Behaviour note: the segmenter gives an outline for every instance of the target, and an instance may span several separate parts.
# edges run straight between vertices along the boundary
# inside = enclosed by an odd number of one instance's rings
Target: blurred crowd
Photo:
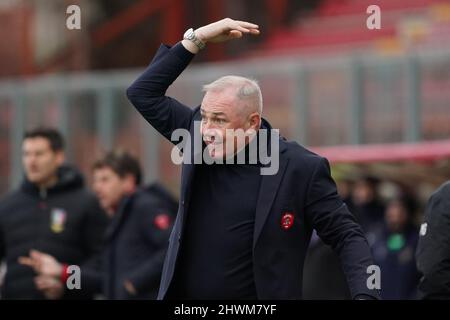
[[[374,176],[364,175],[353,179],[347,178],[337,180],[338,191],[346,204],[364,230],[367,239],[371,248],[375,264],[380,267],[381,275],[381,295],[383,299],[418,299],[417,289],[421,275],[417,269],[415,255],[418,242],[421,204],[417,200],[417,196],[407,188],[399,184],[383,181]],[[311,276],[305,279],[305,297],[313,299],[325,298],[334,299],[344,299],[349,297],[348,289],[337,257],[334,252],[323,244],[317,236],[313,236],[310,250],[305,269],[305,277]],[[388,183],[389,188],[388,196],[380,196],[380,189]]]
[[[3,278],[1,282],[1,299],[156,299],[167,243],[178,205],[173,196],[158,183],[142,187],[142,172],[137,159],[125,151],[111,151],[92,162],[91,173],[92,186],[86,186],[84,176],[74,167],[66,163],[63,138],[59,132],[50,128],[38,128],[25,133],[22,144],[22,162],[25,174],[22,185],[0,199],[0,261],[4,261]]]

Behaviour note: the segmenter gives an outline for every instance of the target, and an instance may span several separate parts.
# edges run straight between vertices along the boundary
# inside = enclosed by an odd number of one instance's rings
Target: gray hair
[[[263,102],[261,90],[256,80],[251,79],[239,76],[230,75],[224,76],[210,83],[203,86],[203,92],[216,91],[221,91],[230,88],[236,88],[236,97],[241,100],[247,100],[251,101],[256,108],[257,111],[261,116],[263,108]]]

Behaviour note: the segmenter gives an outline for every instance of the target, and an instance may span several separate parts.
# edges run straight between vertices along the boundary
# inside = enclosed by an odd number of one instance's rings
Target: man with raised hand
[[[226,41],[260,33],[258,25],[226,18],[194,30],[190,29],[184,34],[184,39],[172,47],[162,44],[146,71],[127,89],[128,98],[147,121],[167,139],[180,130],[188,131],[191,137],[201,133],[203,154],[217,160],[237,158],[244,152],[245,162],[223,163],[216,161],[210,164],[196,161],[195,143],[188,144],[184,153],[194,149],[182,168],[179,212],[169,242],[158,299],[302,299],[302,272],[306,252],[313,229],[317,230],[319,236],[339,254],[354,299],[378,299],[378,290],[368,287],[368,267],[373,264],[369,247],[361,229],[338,195],[335,184],[331,177],[328,161],[297,144],[278,137],[264,140],[258,135],[249,134],[243,139],[228,139],[227,130],[241,131],[245,133],[273,131],[270,125],[262,116],[262,95],[258,84],[253,80],[236,76],[225,76],[205,86],[205,94],[201,105],[193,109],[166,95],[166,90],[186,68],[197,53],[211,43]],[[265,148],[279,160],[276,172],[262,175],[262,169],[267,166],[259,151]],[[267,142],[257,144],[259,156],[256,160],[246,156],[251,150],[251,143],[258,140]]]

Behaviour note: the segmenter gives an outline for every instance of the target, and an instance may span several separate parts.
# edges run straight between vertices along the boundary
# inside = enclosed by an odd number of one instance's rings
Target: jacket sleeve
[[[419,289],[421,294],[421,298],[429,298],[450,297],[450,198],[450,183],[447,183],[437,190],[431,197],[427,205],[424,218],[424,222],[421,227],[416,255],[416,260],[418,269],[423,276],[419,285]]]
[[[2,227],[0,222],[0,264],[1,264],[3,259],[5,255],[5,241],[3,232]],[[1,219],[0,221],[1,223]]]
[[[339,256],[343,270],[346,276],[350,291],[353,299],[359,296],[367,295],[379,299],[379,292],[377,289],[369,289],[367,284],[372,272],[368,272],[368,267],[374,265],[369,246],[360,226],[356,222],[353,216],[342,201],[339,195],[334,181],[331,176],[329,164],[325,158],[321,158],[312,175],[312,179],[308,188],[308,194],[306,202],[306,218],[324,242],[332,247]]]
[[[91,295],[94,294],[98,294],[102,293],[102,281],[104,276],[103,267],[103,255],[100,253],[87,260],[81,267],[81,281],[82,289],[87,293]]]
[[[85,258],[85,261],[89,260],[92,257],[100,253],[104,246],[104,236],[106,228],[108,224],[109,220],[105,212],[101,209],[99,204],[96,198],[93,195],[92,197],[87,205],[83,223],[83,246]]]
[[[65,298],[72,299],[80,299],[91,298],[92,294],[101,293],[102,276],[101,263],[102,251],[104,247],[104,233],[109,220],[105,213],[100,207],[96,198],[93,195],[87,198],[82,229],[83,238],[82,243],[84,254],[84,258],[80,265],[81,275],[80,281],[82,290],[65,290]]]
[[[185,49],[180,42],[172,47],[162,45],[147,69],[144,72],[127,90],[127,97],[143,117],[160,133],[169,141],[173,131],[179,128],[189,129],[193,114],[192,109],[172,98],[165,95],[168,88],[184,70],[195,55]]]
[[[154,253],[143,263],[139,265],[133,270],[129,274],[127,278],[134,286],[138,293],[145,291],[151,288],[158,288],[161,276],[163,264],[167,248],[169,236],[173,225],[173,219],[166,207],[160,204],[158,205],[152,205],[152,209],[140,207],[140,232],[145,242],[147,242],[148,246],[154,249]]]

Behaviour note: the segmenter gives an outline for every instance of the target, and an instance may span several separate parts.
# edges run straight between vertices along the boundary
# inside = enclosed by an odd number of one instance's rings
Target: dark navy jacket
[[[105,235],[105,248],[101,255],[95,261],[91,261],[83,267],[82,282],[89,284],[87,289],[96,293],[103,293],[105,298],[117,300],[134,299],[156,299],[158,291],[163,263],[166,252],[168,239],[174,219],[165,202],[147,191],[139,190],[132,195],[123,199],[108,228]],[[125,280],[131,281],[138,294],[134,295],[127,292],[124,286]]]
[[[416,254],[417,267],[422,276],[418,287],[420,299],[450,299],[450,181],[447,181],[436,190],[431,196],[427,204],[422,223],[419,235],[419,239]]]
[[[280,139],[279,144],[279,169],[276,174],[262,176],[256,212],[253,245],[253,265],[258,299],[301,299],[302,295],[303,264],[313,228],[317,230],[320,237],[338,253],[353,296],[364,294],[378,297],[378,291],[367,289],[367,267],[373,263],[369,247],[361,229],[338,195],[335,184],[331,177],[328,161],[295,143]],[[172,132],[178,128],[188,129],[193,134],[194,120],[200,121],[199,107],[192,109],[172,98],[165,96],[166,90],[188,65],[193,56],[180,43],[173,47],[162,46],[147,69],[127,90],[128,98],[148,122],[165,137],[170,140]],[[194,169],[194,164],[182,164],[180,203],[178,214],[169,241],[169,247],[164,266],[158,298],[164,299],[173,277],[180,244],[183,238],[183,226],[189,205]],[[293,226],[288,229],[281,228],[282,215],[291,211],[294,215]],[[271,127],[265,120],[264,127]]]
[[[84,180],[80,172],[73,167],[65,165],[58,169],[58,182],[49,189],[40,191],[38,187],[30,182],[26,178],[19,189],[12,192],[0,200],[0,263],[4,257],[7,265],[7,271],[4,284],[2,288],[2,299],[45,299],[44,295],[36,288],[34,281],[36,274],[32,268],[19,264],[18,257],[27,256],[32,248],[53,255],[57,260],[70,265],[82,265],[97,255],[102,249],[102,237],[107,226],[108,220],[106,215],[101,209],[95,196],[84,187]],[[92,297],[84,290],[66,290],[64,299],[81,299]]]
[[[417,288],[420,277],[419,273],[416,267],[415,252],[417,247],[418,237],[418,230],[412,225],[408,225],[400,232],[396,233],[390,232],[386,225],[374,232],[375,238],[376,239],[372,246],[373,257],[376,263],[380,266],[381,272],[381,276],[383,284],[381,292],[382,299],[391,300],[413,300],[417,299]],[[388,245],[397,238],[399,242],[395,247]]]

